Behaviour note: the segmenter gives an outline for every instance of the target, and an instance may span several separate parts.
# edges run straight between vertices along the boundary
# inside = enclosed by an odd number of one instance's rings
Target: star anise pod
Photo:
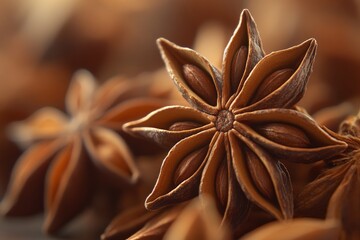
[[[164,106],[164,102],[150,97],[138,97],[144,96],[149,86],[139,83],[135,83],[115,78],[98,87],[92,75],[86,71],[80,71],[75,74],[66,97],[66,106],[69,116],[53,108],[44,108],[39,110],[27,119],[21,122],[14,123],[10,129],[10,135],[17,142],[27,147],[14,168],[8,190],[0,205],[1,214],[8,216],[20,216],[34,214],[45,208],[45,217],[44,230],[49,233],[54,233],[81,212],[90,200],[95,187],[99,181],[95,180],[94,176],[111,183],[115,186],[123,184],[131,185],[139,179],[139,172],[126,141],[119,133],[124,122],[138,118],[161,106]]]
[[[231,239],[230,234],[228,230],[225,226],[221,226],[221,219],[218,213],[214,204],[210,198],[206,197],[201,200],[197,198],[192,201],[181,213],[167,231],[164,237],[165,240],[169,240],[176,239],[181,240],[190,239],[194,239],[213,240],[222,239],[224,240]]]
[[[337,133],[341,124],[348,116],[356,114],[357,110],[355,106],[356,105],[355,103],[350,101],[346,101],[334,106],[327,107],[322,109],[318,111],[313,114],[312,115],[316,122],[320,125],[322,125],[331,130]]]
[[[107,240],[123,239],[125,238],[130,240],[153,239],[230,239],[230,235],[228,229],[223,226],[220,226],[221,220],[211,199],[207,197],[201,201],[197,198],[190,202],[179,204],[175,206],[158,211],[146,211],[143,206],[134,208],[117,216],[107,228],[102,236],[102,239]],[[132,231],[134,232],[129,237],[128,233]]]
[[[360,113],[356,116],[351,116],[342,123],[338,134],[329,131],[334,137],[347,143],[348,147],[344,152],[337,155],[327,161],[329,168],[319,175],[318,178],[306,186],[302,193],[299,195],[296,207],[298,215],[305,216],[320,217],[335,218],[341,222],[343,231],[342,236],[345,239],[358,239],[360,236],[360,209],[359,205],[360,199]]]
[[[316,240],[335,240],[339,239],[340,233],[340,225],[338,221],[334,220],[322,220],[307,218],[300,218],[281,222],[273,222],[265,225],[247,234],[239,240],[263,240],[278,239],[295,240],[299,239]]]
[[[178,89],[192,107],[175,106],[165,107],[151,113],[145,118],[125,124],[124,128],[131,133],[149,138],[163,145],[173,146],[164,160],[156,185],[144,204],[148,209],[153,210],[190,199],[198,195],[208,194],[215,199],[219,211],[223,216],[223,222],[228,222],[233,230],[245,219],[252,202],[279,219],[291,218],[293,214],[293,202],[290,178],[280,159],[297,162],[308,163],[327,158],[344,150],[346,144],[333,138],[323,130],[306,114],[293,108],[303,95],[311,71],[317,45],[315,40],[311,39],[297,46],[270,54],[264,57],[262,46],[255,22],[248,11],[244,9],[239,24],[225,49],[222,68],[222,73],[196,52],[190,49],[180,47],[164,39],[159,39],[158,44],[168,71]]]
[[[156,211],[149,211],[145,209],[144,202],[146,197],[151,190],[157,178],[164,154],[156,155],[149,156],[144,156],[136,158],[136,161],[141,177],[136,185],[129,188],[124,189],[124,194],[118,200],[117,208],[118,212],[111,222],[109,223],[101,237],[102,239],[107,240],[124,239],[130,236],[142,228],[149,221],[162,213],[162,210]],[[111,212],[115,212],[113,208]]]
[[[162,214],[162,211],[150,211],[146,210],[143,204],[129,208],[124,211],[120,212],[109,224],[106,228],[104,232],[101,236],[101,239],[106,240],[110,240],[123,239],[127,238],[132,235],[144,228],[147,223],[149,226],[149,222],[154,222],[153,219],[157,219],[160,223],[162,218],[168,219]],[[155,230],[157,231],[150,230],[153,235],[157,235],[157,232],[161,232],[161,237],[165,231],[161,231]],[[140,234],[140,236],[146,236],[152,234]],[[161,228],[161,224],[155,226]],[[166,220],[162,220],[162,222],[166,222]]]
[[[126,239],[130,240],[153,239],[162,239],[170,227],[180,215],[185,206],[187,206],[187,203],[179,204],[164,210],[165,211],[160,211],[154,216],[153,214],[150,219],[148,216],[153,213],[147,211],[141,218],[145,217],[148,218],[142,227],[128,238]]]

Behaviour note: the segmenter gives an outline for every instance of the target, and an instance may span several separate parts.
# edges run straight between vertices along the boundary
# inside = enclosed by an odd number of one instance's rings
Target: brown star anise
[[[166,223],[168,221],[163,219],[169,219],[160,211],[150,211],[146,210],[143,204],[126,209],[126,210],[118,214],[109,224],[106,228],[104,232],[101,236],[101,239],[105,240],[128,239],[128,237],[140,231],[145,231],[144,228],[148,229],[148,225],[155,221],[159,222],[158,223],[155,228],[159,227],[162,228],[162,223]],[[160,231],[158,230],[154,231],[150,230],[151,234],[138,234],[141,236],[145,236],[154,235],[158,237],[158,232],[161,232],[162,237],[164,231]],[[173,221],[172,216],[169,221]]]
[[[103,240],[127,239],[131,240],[150,239],[206,239],[230,239],[230,235],[228,229],[220,225],[221,219],[218,214],[215,206],[210,198],[206,197],[201,201],[197,198],[191,201],[158,211],[146,211],[143,206],[134,208],[119,215],[113,220],[107,228],[102,236]],[[128,235],[132,232],[131,236]]]
[[[185,209],[181,213],[167,231],[164,237],[164,240],[169,240],[176,239],[181,240],[192,239],[215,240],[220,239],[224,240],[231,239],[230,234],[227,227],[221,226],[221,219],[218,213],[214,204],[211,199],[204,197],[201,202],[198,198],[191,201]]]
[[[303,191],[299,196],[296,208],[299,215],[305,216],[333,218],[339,220],[342,225],[342,237],[345,239],[358,239],[360,236],[360,171],[360,113],[356,116],[351,116],[342,123],[340,127],[339,134],[333,133],[329,131],[334,137],[347,143],[348,147],[344,152],[335,156],[328,161],[329,168],[319,175],[314,181],[307,185]]]
[[[243,220],[253,202],[279,219],[291,218],[293,214],[293,202],[290,178],[280,159],[297,162],[307,163],[330,157],[344,150],[346,144],[333,138],[318,126],[309,116],[293,107],[303,95],[311,71],[317,45],[315,40],[311,39],[297,46],[264,56],[256,25],[248,11],[244,10],[241,16],[240,22],[225,50],[222,68],[222,73],[196,52],[190,49],[180,47],[164,39],[159,39],[158,43],[168,71],[178,89],[193,107],[175,106],[165,107],[151,113],[145,118],[125,124],[124,128],[131,133],[144,136],[164,145],[173,146],[163,162],[158,179],[152,192],[145,202],[147,208],[153,210],[190,199],[198,195],[208,194],[215,199],[218,209],[223,216],[223,222],[228,222],[234,229]]]
[[[142,212],[138,212],[139,215],[131,215],[136,218],[131,218],[131,216],[118,216],[118,222],[113,221],[112,224],[114,224],[117,235],[112,235],[109,228],[111,225],[108,227],[102,237],[102,239],[107,240],[123,239],[120,234],[124,234],[124,230],[126,230],[127,233],[129,229],[127,225],[124,221],[127,220],[127,223],[135,224],[136,225],[134,229],[138,228],[138,230],[133,232],[133,234],[126,239],[130,240],[153,239],[162,239],[170,227],[179,216],[183,210],[187,203],[182,203],[184,204],[179,204],[172,207],[168,208],[163,211],[156,211],[158,212],[142,210]],[[127,229],[123,229],[119,229],[120,224],[122,221]]]
[[[13,171],[11,181],[7,192],[0,205],[1,214],[8,216],[19,216],[32,214],[41,211],[45,207],[46,218],[44,225],[45,232],[54,233],[77,215],[86,205],[91,197],[95,185],[94,174],[116,185],[127,183],[132,184],[138,180],[139,172],[135,164],[130,150],[125,140],[117,132],[121,130],[123,123],[132,119],[136,119],[165,104],[159,100],[149,97],[138,98],[144,96],[149,86],[142,83],[133,83],[123,79],[115,78],[98,87],[92,75],[86,71],[80,71],[75,74],[66,97],[66,107],[70,117],[53,108],[40,109],[25,121],[14,123],[10,129],[10,135],[17,142],[27,147],[26,151],[19,159]]]
[[[296,240],[300,239],[313,240],[338,240],[340,235],[340,225],[338,221],[332,219],[328,220],[323,220],[307,218],[299,218],[281,222],[275,222],[269,223],[247,234],[239,240],[266,240],[277,239]]]

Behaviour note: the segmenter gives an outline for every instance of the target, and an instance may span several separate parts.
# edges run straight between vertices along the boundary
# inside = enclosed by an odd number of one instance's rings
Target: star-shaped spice
[[[117,216],[109,225],[101,237],[104,240],[127,239],[131,240],[150,239],[222,239],[230,239],[230,234],[227,229],[220,225],[221,220],[216,210],[215,206],[210,198],[203,198],[201,202],[197,197],[194,200],[158,211],[146,211],[143,206],[131,209]]]
[[[345,239],[358,239],[360,236],[360,149],[360,113],[356,116],[352,116],[345,120],[340,126],[339,134],[334,133],[329,131],[333,136],[347,143],[348,147],[344,152],[337,155],[328,161],[329,168],[319,175],[314,181],[307,185],[303,191],[299,196],[296,206],[297,214],[302,216],[323,217],[340,221],[342,228],[342,237]]]
[[[291,218],[293,214],[293,202],[291,182],[287,171],[279,159],[285,159],[289,161],[307,163],[327,158],[344,150],[346,144],[333,138],[323,130],[306,114],[293,107],[303,95],[311,71],[317,45],[315,40],[311,39],[297,46],[264,56],[260,39],[256,26],[249,12],[245,9],[241,16],[240,22],[225,50],[223,59],[222,72],[218,70],[199,54],[191,49],[180,47],[164,39],[159,39],[158,43],[168,71],[178,89],[192,107],[174,106],[162,108],[151,113],[145,118],[125,124],[124,128],[131,133],[147,137],[163,145],[174,145],[164,160],[157,182],[152,192],[148,197],[145,204],[148,209],[156,209],[187,200],[199,195],[210,195],[215,199],[219,211],[223,217],[223,222],[228,222],[234,230],[244,218],[253,202],[279,219]]]
[[[307,218],[300,218],[281,222],[272,222],[260,227],[244,236],[239,240],[266,240],[275,239],[298,240],[298,239],[315,240],[323,239],[330,240],[338,240],[340,235],[340,225],[338,221],[334,220],[323,220]]]
[[[27,149],[18,161],[13,171],[9,188],[0,205],[1,214],[8,216],[18,216],[27,215],[39,212],[45,207],[45,213],[46,217],[44,226],[45,232],[54,233],[77,215],[86,205],[91,198],[94,187],[101,179],[116,186],[135,183],[139,177],[139,172],[135,164],[130,150],[125,139],[120,135],[123,123],[144,116],[151,111],[165,105],[163,101],[150,97],[148,84],[131,82],[124,79],[114,78],[99,87],[91,74],[84,70],[76,73],[66,96],[66,106],[69,116],[53,108],[40,109],[25,121],[14,123],[10,129],[10,135],[14,140],[27,147]]]
[[[192,200],[188,205],[181,213],[167,231],[164,237],[165,240],[179,239],[178,240],[192,239],[215,240],[220,239],[224,240],[231,239],[230,234],[224,226],[220,227],[221,219],[217,212],[212,200],[208,198],[203,198],[201,202],[197,197],[196,199]]]
[[[164,235],[170,227],[182,212],[187,203],[183,203],[172,207],[157,211],[149,211],[145,209],[143,205],[132,208],[130,208],[116,216],[111,222],[105,230],[100,239],[106,240],[129,239],[129,240],[152,239],[162,239]]]

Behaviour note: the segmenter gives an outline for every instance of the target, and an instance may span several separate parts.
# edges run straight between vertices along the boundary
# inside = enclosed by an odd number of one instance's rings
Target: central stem
[[[234,118],[235,118],[233,113],[227,110],[221,110],[218,114],[215,124],[217,130],[224,132],[226,132],[233,128],[233,124]]]

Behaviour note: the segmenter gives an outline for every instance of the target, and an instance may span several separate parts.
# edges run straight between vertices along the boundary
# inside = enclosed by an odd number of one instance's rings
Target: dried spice
[[[360,77],[360,0],[334,1],[246,1],[156,0],[143,2],[122,0],[114,1],[36,1],[0,1],[0,8],[0,171],[0,202],[7,189],[6,196],[0,204],[0,214],[15,205],[8,214],[46,212],[30,218],[0,218],[0,239],[48,238],[40,233],[44,218],[49,222],[54,211],[53,233],[58,233],[57,238],[78,239],[136,239],[360,239],[359,212],[358,116],[348,119],[337,132],[342,121],[359,111]],[[64,97],[73,73],[83,67],[105,82],[111,76],[120,73],[131,78],[111,80],[100,86],[93,84],[89,100],[77,101],[82,106],[89,104],[89,111],[60,112],[64,107]],[[253,21],[246,12],[223,57],[223,51],[244,6],[250,8],[256,18],[264,45],[262,45]],[[132,136],[122,129],[123,122],[138,118],[164,104],[169,97],[177,105],[156,111],[127,130],[134,131]],[[117,151],[118,141],[123,141],[126,151],[132,150],[134,173]],[[159,39],[163,58],[168,65],[166,69],[154,44],[160,34],[182,46],[192,46],[193,51]],[[87,149],[85,136],[88,131],[100,159]],[[309,120],[315,127],[307,127],[287,112],[293,112]],[[108,135],[94,136],[99,127],[114,134],[114,142]],[[153,97],[160,98],[159,106],[142,107],[153,101]],[[315,156],[320,148],[329,152],[310,159],[299,154]],[[261,46],[270,51],[292,47],[266,56]],[[12,173],[12,168],[22,150],[25,152]],[[160,156],[154,139],[165,148]],[[206,205],[209,191],[215,206]],[[152,210],[145,209],[144,202],[154,188],[147,204]],[[123,108],[124,114],[117,114],[117,107]],[[158,181],[160,166],[167,155]],[[309,37],[316,39],[297,45]],[[169,81],[169,70],[176,83]],[[42,106],[53,107],[34,112]],[[198,196],[193,203],[186,200]],[[112,103],[103,109],[104,102]],[[124,170],[123,178],[117,171]],[[291,211],[293,197],[295,209]]]
[[[340,224],[335,220],[328,220],[324,221],[315,219],[300,218],[298,219],[291,220],[280,222],[273,222],[265,225],[249,233],[240,239],[243,240],[263,240],[280,239],[295,240],[299,239],[320,240],[326,240],[330,239],[335,240],[339,239],[340,233]]]
[[[145,224],[153,219],[163,212],[159,211],[147,211],[144,207],[142,203],[141,205],[127,209],[127,210],[122,212],[115,217],[109,224],[100,238],[104,240],[109,240],[124,239],[128,237],[144,227]]]
[[[359,96],[360,83],[358,80],[360,77],[360,47],[358,43],[360,40],[360,28],[358,27],[360,20],[360,5],[358,0],[348,0],[340,2],[335,0],[325,1],[321,0],[315,2],[310,0],[300,1],[295,1],[279,0],[275,2],[264,3],[263,1],[255,0],[247,3],[246,6],[251,9],[261,27],[262,36],[268,48],[275,49],[294,44],[308,36],[312,36],[318,41],[319,47],[316,61],[311,79],[312,79],[302,100],[298,103],[312,113],[326,107],[342,103],[343,101],[347,101],[351,98]],[[282,31],[277,31],[280,25]],[[275,30],[277,34],[274,35]]]
[[[164,237],[165,240],[177,239],[181,240],[190,239],[198,239],[211,240],[222,239],[224,240],[231,239],[228,230],[225,226],[220,227],[221,219],[216,210],[216,207],[210,198],[205,197],[202,202],[198,199],[194,199],[182,212],[171,226],[167,232]]]
[[[335,132],[339,130],[340,125],[348,116],[356,114],[357,108],[356,110],[355,103],[354,103],[350,101],[347,101],[340,104],[333,106],[324,108],[318,111],[313,114],[312,115],[315,120],[319,125],[323,125],[329,129]]]
[[[169,228],[174,222],[178,217],[186,205],[187,204],[180,204],[161,212],[162,213],[153,218],[144,225],[140,230],[136,232],[128,238],[129,240],[152,239],[162,239]],[[146,213],[149,214],[151,213]]]
[[[231,239],[228,228],[220,225],[221,219],[216,210],[216,207],[210,198],[205,197],[202,201],[197,198],[190,202],[177,205],[173,207],[157,211],[146,211],[143,206],[136,207],[117,216],[109,225],[102,236],[102,240],[129,239],[137,240],[144,239],[218,239]],[[130,237],[129,232],[134,232]]]
[[[124,129],[133,134],[149,138],[162,145],[173,146],[164,161],[155,187],[145,202],[147,208],[153,210],[188,200],[198,195],[208,194],[215,199],[218,210],[223,216],[223,223],[228,222],[233,230],[243,221],[253,203],[270,213],[278,219],[287,219],[293,216],[293,204],[291,182],[287,170],[279,160],[284,159],[295,162],[310,163],[330,157],[346,149],[346,144],[332,137],[318,126],[307,114],[292,107],[302,98],[311,71],[317,45],[315,40],[311,39],[297,46],[270,54],[264,57],[262,46],[255,22],[248,11],[244,10],[241,16],[240,22],[225,50],[222,68],[222,73],[196,52],[190,49],[180,47],[164,39],[159,39],[158,43],[168,71],[178,89],[192,107],[174,106],[162,108],[139,120],[125,124]]]
[[[136,158],[136,161],[141,177],[136,185],[129,188],[123,189],[121,196],[118,200],[118,213],[108,225],[101,236],[102,239],[110,240],[113,239],[125,239],[139,230],[149,221],[163,212],[164,211],[147,211],[144,206],[144,202],[146,197],[151,190],[156,180],[164,154],[156,155],[153,154],[149,156],[143,156]],[[114,207],[111,212],[115,212]]]
[[[143,116],[152,110],[164,105],[164,101],[149,97],[138,97],[146,96],[146,92],[149,87],[145,84],[137,84],[115,78],[98,87],[94,78],[86,71],[78,71],[74,77],[66,97],[66,107],[70,117],[53,108],[44,108],[37,111],[25,121],[14,123],[10,129],[10,135],[18,143],[28,148],[19,159],[13,171],[9,188],[0,205],[1,213],[7,216],[18,216],[34,214],[45,208],[46,219],[44,225],[45,232],[54,233],[59,230],[69,221],[81,212],[91,198],[96,182],[93,175],[97,174],[109,184],[116,186],[120,184],[133,184],[139,179],[139,172],[126,141],[118,134],[124,122]]]
[[[360,145],[360,114],[356,116],[351,116],[342,123],[338,134],[330,132],[335,137],[347,143],[348,147],[344,152],[335,156],[327,162],[329,167],[312,182],[306,186],[301,194],[299,195],[296,209],[299,215],[303,216],[324,217],[340,221],[342,228],[342,239],[358,239],[360,235],[360,209],[359,205],[360,199]]]

